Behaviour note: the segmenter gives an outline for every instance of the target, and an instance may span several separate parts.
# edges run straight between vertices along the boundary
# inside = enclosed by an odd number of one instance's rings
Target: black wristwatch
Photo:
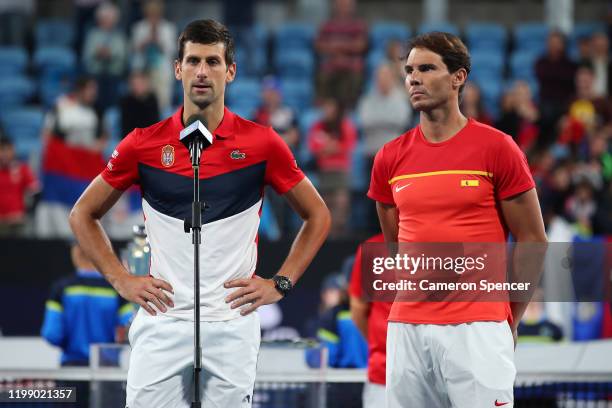
[[[290,279],[284,276],[279,275],[275,275],[272,279],[274,281],[276,290],[280,293],[285,297],[290,291],[293,287],[293,285]]]

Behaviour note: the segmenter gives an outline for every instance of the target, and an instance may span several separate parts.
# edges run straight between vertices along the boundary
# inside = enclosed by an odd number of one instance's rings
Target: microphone
[[[185,146],[189,150],[192,163],[193,166],[199,166],[201,152],[212,145],[213,141],[213,136],[207,128],[207,123],[205,118],[200,115],[196,114],[190,116],[187,120],[186,127],[180,132],[179,139]]]

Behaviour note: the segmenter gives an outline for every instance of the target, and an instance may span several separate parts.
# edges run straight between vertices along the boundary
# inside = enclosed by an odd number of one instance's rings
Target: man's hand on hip
[[[151,304],[163,313],[167,311],[166,306],[173,307],[174,305],[171,299],[165,292],[174,293],[171,285],[165,281],[148,276],[137,276],[126,274],[119,279],[114,287],[122,297],[127,300],[138,304],[146,310],[149,314],[153,315],[157,314]]]
[[[225,288],[240,288],[226,297],[226,303],[233,302],[230,307],[234,309],[250,303],[250,305],[241,310],[241,315],[246,315],[254,311],[260,306],[277,302],[283,297],[275,287],[275,283],[270,279],[264,279],[258,276],[254,276],[254,278],[246,279],[237,279],[229,281],[224,284]]]

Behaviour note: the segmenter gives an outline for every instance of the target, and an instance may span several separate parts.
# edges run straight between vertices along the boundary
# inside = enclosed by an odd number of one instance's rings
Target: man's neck
[[[467,118],[462,114],[457,106],[449,109],[440,108],[427,112],[420,112],[420,124],[423,134],[427,141],[434,143],[441,143],[451,138],[459,132],[467,123]]]
[[[224,104],[222,100],[221,103],[217,104],[214,103],[209,105],[202,110],[193,104],[189,103],[184,104],[183,115],[182,119],[184,125],[190,116],[197,114],[202,116],[206,121],[208,130],[212,133],[215,131],[220,124],[223,118],[224,114]]]

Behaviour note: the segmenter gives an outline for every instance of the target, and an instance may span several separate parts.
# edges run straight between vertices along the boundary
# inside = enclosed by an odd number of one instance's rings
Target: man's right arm
[[[110,241],[102,227],[100,220],[121,196],[122,191],[115,189],[99,175],[88,187],[81,196],[71,211],[69,219],[71,227],[80,245],[97,268],[124,299],[138,304],[153,316],[157,313],[151,306],[152,303],[161,313],[166,311],[165,305],[173,307],[172,301],[163,290],[173,293],[173,289],[167,282],[150,277],[134,276],[127,271],[115,254]]]
[[[381,227],[386,243],[393,243],[398,242],[399,224],[398,226],[399,220],[397,207],[393,205],[387,204],[377,201],[376,204],[377,211]]]

